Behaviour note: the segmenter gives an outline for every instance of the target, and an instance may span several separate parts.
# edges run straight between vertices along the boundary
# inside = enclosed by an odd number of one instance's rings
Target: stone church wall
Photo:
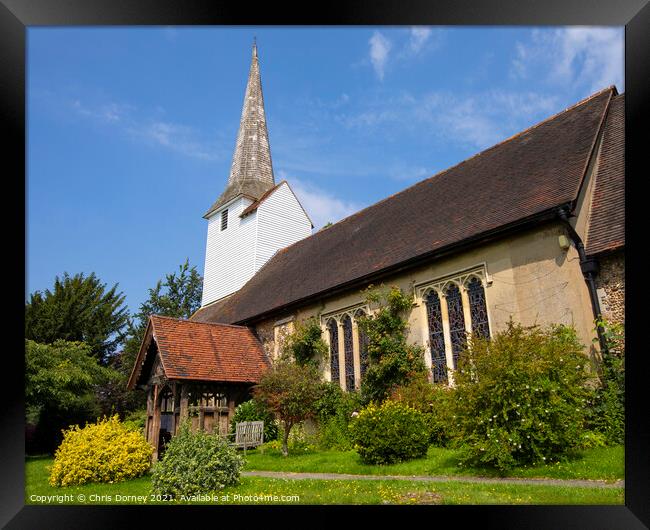
[[[269,359],[273,359],[273,355],[275,346],[274,333],[274,321],[265,321],[255,326],[255,332],[263,347],[265,352],[269,358]]]
[[[281,353],[287,338],[294,328],[293,318],[286,318],[280,321],[276,319],[264,321],[255,326],[255,331],[268,357],[271,361],[275,361]]]
[[[625,257],[623,251],[608,255],[599,259],[600,269],[596,282],[603,317],[612,322],[624,324],[625,318]]]

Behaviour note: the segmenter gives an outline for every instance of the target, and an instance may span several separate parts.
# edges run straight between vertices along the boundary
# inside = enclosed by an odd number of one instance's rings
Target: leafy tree
[[[406,338],[408,323],[406,316],[412,307],[412,297],[405,294],[396,286],[387,290],[376,289],[371,286],[366,291],[366,300],[368,304],[378,305],[379,309],[375,313],[359,317],[358,324],[367,336],[367,349],[369,365],[361,385],[362,403],[382,402],[395,387],[405,383],[414,376],[425,372],[426,368],[423,359],[423,348],[408,344]]]
[[[25,337],[38,343],[51,344],[58,340],[85,342],[90,348],[90,354],[104,364],[123,339],[128,320],[127,308],[123,305],[125,298],[123,294],[117,292],[117,284],[107,290],[105,285],[92,273],[86,277],[82,272],[71,277],[66,271],[62,278],[56,277],[53,290],[37,291],[31,295],[25,309]]]
[[[311,364],[316,365],[328,356],[328,347],[322,337],[322,331],[318,322],[315,318],[311,318],[304,322],[297,324],[296,328],[287,338],[282,354],[287,355],[297,363],[301,365]]]
[[[302,365],[284,360],[279,360],[273,367],[263,374],[259,384],[254,387],[254,398],[275,414],[283,426],[282,454],[288,456],[288,444],[289,434],[293,426],[313,416],[316,412],[316,404],[321,394],[321,381],[319,373],[316,367],[310,364]]]
[[[51,344],[40,344],[30,340],[25,340],[25,395],[28,423],[37,424],[35,447],[42,450],[52,451],[61,440],[61,430],[72,424],[77,424],[96,419],[101,412],[95,394],[98,386],[114,375],[113,371],[100,365],[92,355],[90,347],[83,343],[58,340]]]
[[[202,277],[198,273],[195,266],[190,267],[188,258],[176,272],[166,275],[164,280],[159,280],[154,288],[149,288],[149,298],[141,304],[139,310],[129,322],[128,336],[118,362],[119,368],[127,377],[130,373],[145,333],[149,316],[153,314],[178,318],[188,318],[200,307],[202,290]]]

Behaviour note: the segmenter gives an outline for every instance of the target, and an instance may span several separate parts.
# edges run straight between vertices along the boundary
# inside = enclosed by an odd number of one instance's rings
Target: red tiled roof
[[[619,249],[625,246],[625,99],[623,94],[613,98],[607,118],[595,176],[594,189],[586,241],[586,253],[592,255]]]
[[[197,322],[153,315],[149,318],[153,339],[156,343],[166,377],[170,379],[186,379],[221,382],[259,382],[260,377],[269,365],[268,360],[262,346],[249,328],[224,324],[214,324]],[[135,369],[128,384],[131,389],[138,375]],[[144,359],[139,357],[136,366],[141,366]],[[142,346],[146,352],[146,344]]]
[[[247,323],[262,315],[324,295],[343,285],[356,285],[376,275],[425,257],[433,256],[457,245],[546,214],[561,206],[575,203],[611,98],[617,91],[611,87],[593,95],[570,108],[438,174],[422,181],[276,253],[240,290],[221,303],[205,307],[192,316],[194,321]]]

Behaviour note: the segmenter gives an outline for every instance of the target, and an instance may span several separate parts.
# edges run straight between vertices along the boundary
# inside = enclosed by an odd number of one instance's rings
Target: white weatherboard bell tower
[[[231,169],[226,188],[204,216],[208,221],[208,228],[202,300],[202,306],[208,305],[232,294],[241,288],[277,251],[310,235],[313,227],[311,221],[286,181],[275,184],[267,129],[256,45],[254,43],[251,65],[244,100],[242,114]]]

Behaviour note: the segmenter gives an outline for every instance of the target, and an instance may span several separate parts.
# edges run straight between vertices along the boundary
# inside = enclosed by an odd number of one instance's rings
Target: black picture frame
[[[362,515],[409,524],[413,516],[423,518],[415,524],[463,526],[475,517],[482,528],[546,528],[633,529],[650,527],[650,422],[643,397],[646,355],[641,343],[642,293],[638,286],[644,260],[641,249],[645,233],[637,203],[646,196],[641,188],[646,175],[639,172],[646,145],[642,134],[648,123],[648,87],[650,79],[650,7],[645,0],[554,0],[543,2],[532,0],[470,0],[418,1],[330,2],[297,5],[269,2],[252,7],[250,3],[228,3],[205,0],[145,0],[128,2],[111,0],[0,0],[0,107],[2,115],[5,188],[14,188],[4,204],[10,208],[6,220],[6,234],[17,242],[5,256],[12,276],[4,276],[11,302],[5,321],[11,339],[2,357],[4,393],[0,442],[0,524],[10,528],[115,528],[179,523],[192,524],[200,514],[209,518],[210,524],[218,524],[223,517],[240,517],[242,507],[230,506],[209,507],[193,506],[164,507],[110,506],[24,506],[24,338],[19,336],[25,308],[18,306],[20,282],[10,280],[25,274],[25,231],[22,239],[12,218],[27,220],[25,202],[26,155],[25,144],[26,29],[30,26],[85,25],[345,25],[625,25],[626,161],[626,274],[630,287],[626,293],[627,376],[625,506],[513,506],[349,507],[246,507],[246,518],[259,516],[269,521],[290,509],[296,523],[312,524],[312,509],[336,512],[326,517],[335,525],[350,511],[363,510]],[[24,305],[24,288],[19,302]]]

